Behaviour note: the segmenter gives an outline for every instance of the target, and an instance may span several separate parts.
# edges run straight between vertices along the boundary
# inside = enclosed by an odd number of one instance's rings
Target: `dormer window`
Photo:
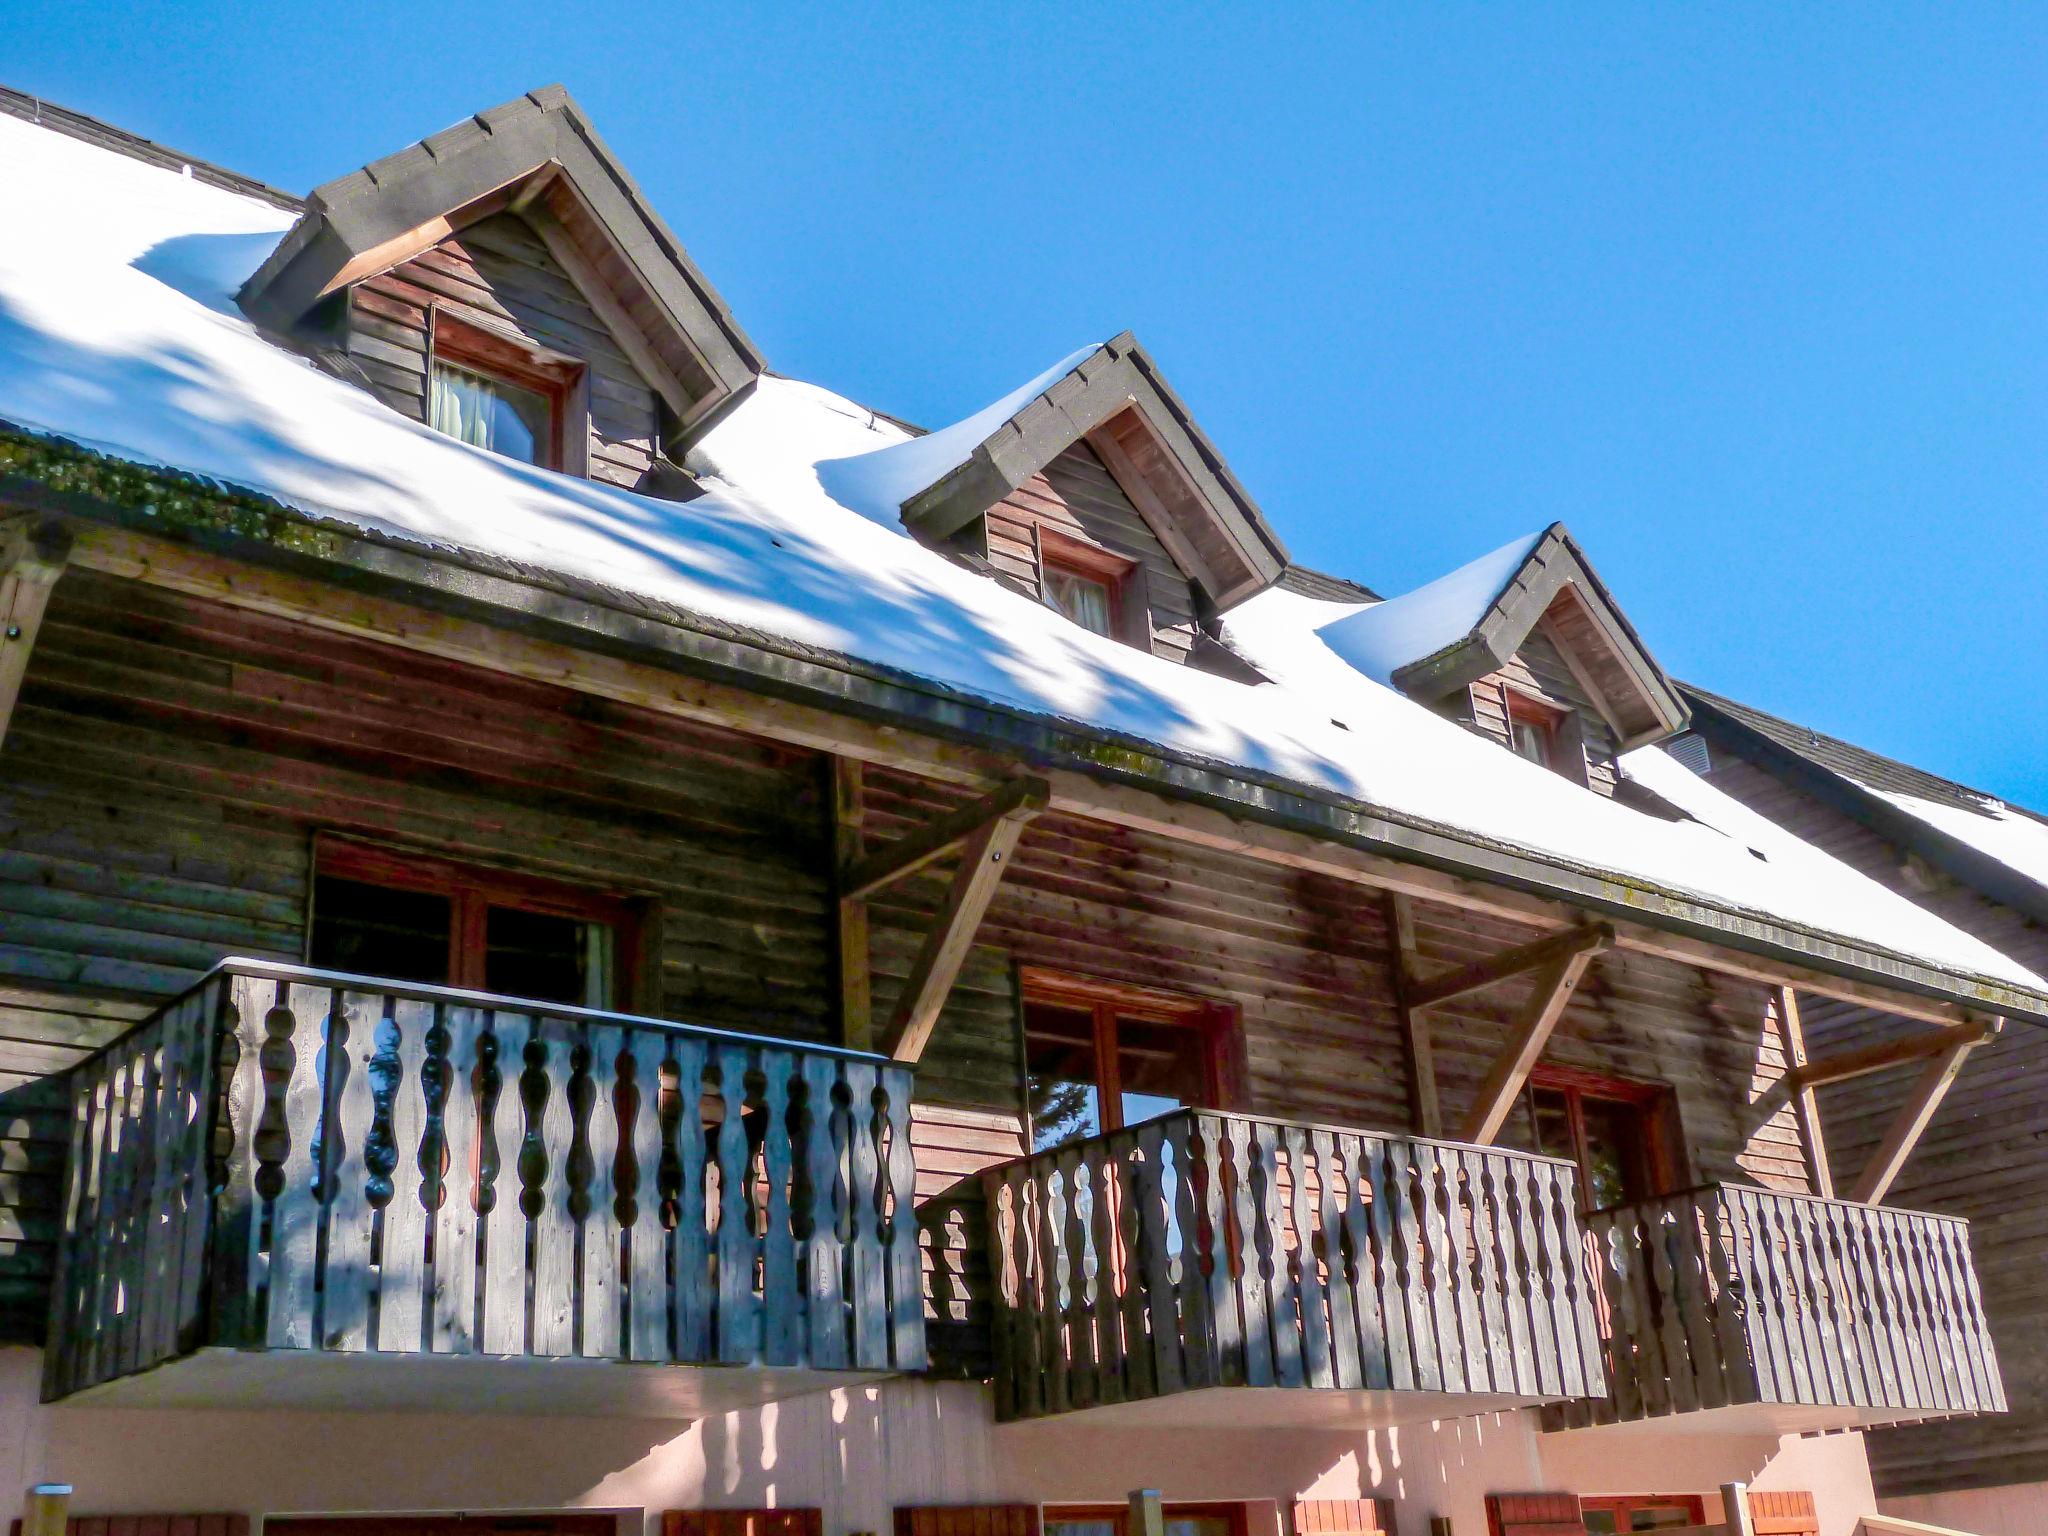
[[[507,458],[551,469],[568,468],[568,407],[582,369],[578,362],[437,311],[433,323],[428,420],[434,430]]]
[[[1516,754],[1542,767],[1556,771],[1560,769],[1559,730],[1562,720],[1562,713],[1518,692],[1510,689],[1507,694],[1508,719],[1511,745]]]
[[[1144,616],[1136,613],[1135,577],[1137,560],[1042,526],[1038,530],[1041,596],[1047,605],[1090,632],[1129,643],[1146,643]]]

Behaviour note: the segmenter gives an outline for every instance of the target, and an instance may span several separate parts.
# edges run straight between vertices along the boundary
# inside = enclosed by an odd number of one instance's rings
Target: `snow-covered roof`
[[[2048,891],[2048,822],[1986,796],[1973,808],[1867,785],[1863,788],[1936,830],[1978,851],[2043,889]]]
[[[1463,640],[1489,611],[1545,535],[1540,531],[1517,539],[1419,588],[1364,608],[1331,625],[1322,635],[1325,642],[1351,665],[1383,685],[1393,686],[1394,674]]]
[[[291,221],[280,209],[16,120],[0,119],[0,200],[17,213],[0,240],[0,420],[143,464],[172,467],[265,495],[305,514],[437,552],[475,550],[657,601],[711,621],[933,682],[992,704],[1158,745],[1167,752],[1365,806],[1377,814],[1602,881],[1620,902],[1645,889],[2039,996],[2048,981],[1814,850],[1770,838],[1669,759],[1631,757],[1628,770],[1699,818],[1672,822],[1603,798],[1486,743],[1384,686],[1328,640],[1366,608],[1269,588],[1228,615],[1228,637],[1275,682],[1257,687],[1180,665],[1097,636],[920,545],[901,528],[892,497],[911,433],[819,386],[769,375],[703,438],[692,458],[706,494],[671,503],[513,463],[437,434],[260,337],[232,300]]]

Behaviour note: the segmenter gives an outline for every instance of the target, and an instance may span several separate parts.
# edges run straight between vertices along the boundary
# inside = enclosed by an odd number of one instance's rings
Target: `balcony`
[[[1610,1394],[1599,1401],[1546,1410],[1546,1428],[1648,1423],[1680,1414],[1684,1428],[1723,1427],[1781,1434],[1891,1424],[1950,1415],[2004,1411],[2006,1404],[1963,1220],[1718,1184],[1587,1217],[1593,1263],[1599,1273]]]
[[[1370,1427],[1602,1396],[1606,1387],[1571,1165],[1532,1155],[1204,1111],[1187,1111],[1024,1158],[984,1173],[996,1290],[997,1417],[1013,1421],[1085,1409],[1107,1421],[1145,1424]]]
[[[233,960],[72,1072],[73,1126],[43,1396],[108,1404],[487,1409],[691,1417],[925,1366],[906,1069],[870,1056],[585,1010]]]

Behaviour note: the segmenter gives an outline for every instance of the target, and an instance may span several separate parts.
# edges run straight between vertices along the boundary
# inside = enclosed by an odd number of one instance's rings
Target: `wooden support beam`
[[[837,967],[840,995],[841,1043],[858,1051],[873,1049],[873,1031],[868,910],[865,901],[847,894],[842,883],[837,893]],[[864,775],[861,763],[835,754],[831,758],[835,875],[859,860],[864,850]]]
[[[1991,1021],[1994,1027],[1974,1036],[1960,1032],[1927,1065],[1851,1191],[1849,1198],[1864,1205],[1881,1203],[1973,1049],[1993,1036],[2003,1021]]]
[[[1009,780],[988,794],[868,855],[855,859],[841,869],[840,899],[859,899],[942,858],[988,824],[1024,808],[1035,814],[1047,806],[1051,789],[1042,778],[1022,777]]]
[[[1789,988],[1777,988],[1774,994],[1788,1065],[1786,1081],[1791,1090],[1792,1101],[1808,1165],[1809,1176],[1813,1192],[1825,1198],[1834,1198],[1834,1185],[1814,1089],[1797,1081],[1808,1062],[1796,992]]]
[[[1405,1044],[1411,1128],[1416,1134],[1434,1138],[1442,1137],[1441,1103],[1436,1080],[1430,1022],[1411,1001],[1410,990],[1413,979],[1416,946],[1412,906],[1408,897],[1398,892],[1386,896],[1386,913],[1394,951],[1393,980],[1398,1017]]]
[[[4,740],[52,590],[65,569],[73,540],[64,525],[52,518],[19,516],[0,521],[0,744]]]
[[[1540,937],[1487,958],[1429,978],[1411,978],[1406,989],[1406,1002],[1411,1009],[1424,1009],[1554,963],[1558,958],[1578,952],[1593,943],[1604,949],[1615,942],[1611,927],[1590,926]]]
[[[1786,1085],[1795,1093],[1856,1078],[1914,1061],[1938,1057],[1959,1045],[1970,1047],[1988,1041],[2002,1029],[2001,1019],[1977,1019],[1965,1024],[1939,1027],[1871,1045],[1833,1053],[1799,1065],[1786,1075]]]
[[[894,1059],[912,1064],[919,1060],[970,949],[982,918],[1028,822],[1036,815],[1043,801],[1027,795],[1021,802],[983,825],[967,838],[951,888],[926,937],[891,1018],[884,1048]]]
[[[1556,957],[1540,972],[1534,990],[1514,1022],[1509,1041],[1483,1081],[1458,1139],[1473,1145],[1490,1145],[1520,1092],[1578,984],[1595,956],[1611,945],[1613,936],[1604,926],[1586,930],[1578,946]]]

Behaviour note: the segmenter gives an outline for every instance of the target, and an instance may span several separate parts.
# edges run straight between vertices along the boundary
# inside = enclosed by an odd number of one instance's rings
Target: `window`
[[[1539,1064],[1523,1097],[1533,1145],[1538,1152],[1574,1161],[1581,1171],[1583,1204],[1587,1210],[1601,1210],[1649,1199],[1675,1188],[1672,1128],[1674,1113],[1669,1089]]]
[[[1162,1507],[1166,1536],[1245,1536],[1247,1528],[1243,1504],[1166,1502]],[[1043,1536],[1128,1536],[1129,1506],[1105,1504],[1101,1505],[1046,1505],[1043,1514]]]
[[[428,421],[435,430],[505,457],[549,468],[566,468],[568,402],[582,370],[576,362],[454,318],[438,309],[433,314]]]
[[[1511,745],[1516,754],[1543,767],[1555,770],[1560,767],[1559,738],[1562,713],[1511,688],[1506,690],[1508,724]]]
[[[339,842],[323,842],[318,849],[308,959],[314,967],[399,981],[450,985],[528,999],[606,1009],[630,1005],[626,980],[637,943],[638,914],[632,903],[563,884]]]
[[[1668,1495],[1632,1496],[1588,1496],[1581,1499],[1581,1514],[1586,1531],[1601,1536],[1702,1526],[1706,1523],[1704,1500],[1698,1495]]]
[[[1183,1107],[1216,1107],[1222,1096],[1223,1052],[1235,1021],[1230,1010],[1196,1001],[1082,980],[1027,968],[1023,975],[1026,1064],[1034,1150],[1149,1120]]]
[[[1136,600],[1137,561],[1041,524],[1036,527],[1040,565],[1041,593],[1046,604],[1071,621],[1096,634],[1137,644],[1149,644],[1148,621]]]

